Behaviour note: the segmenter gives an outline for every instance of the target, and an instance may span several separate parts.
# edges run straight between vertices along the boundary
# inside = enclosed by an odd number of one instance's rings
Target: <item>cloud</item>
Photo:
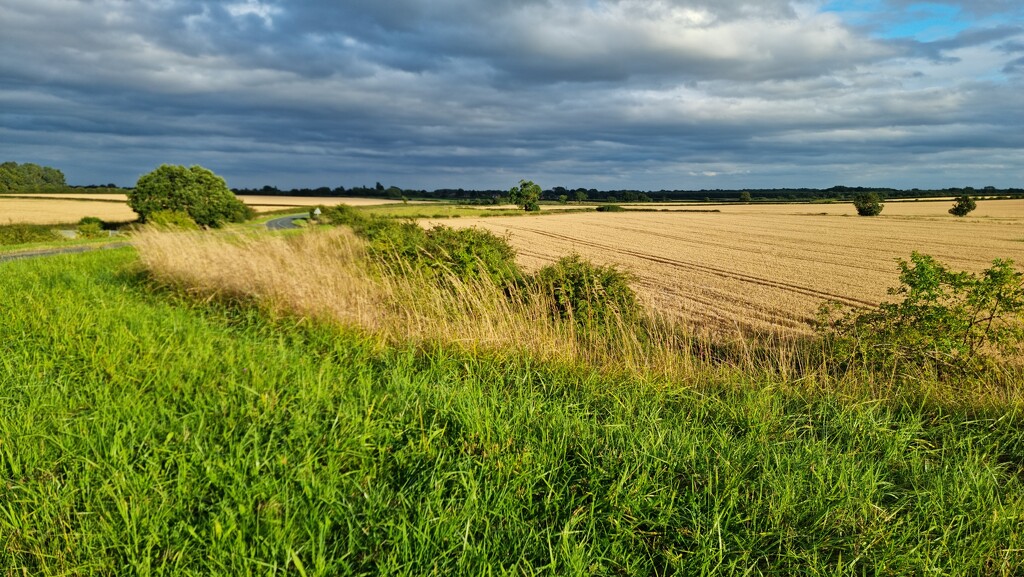
[[[921,6],[923,4],[932,4],[952,7],[965,14],[976,16],[1011,15],[1024,13],[1024,8],[1018,0],[930,0],[926,3],[916,0],[887,0],[888,4],[894,7],[903,9]]]
[[[247,0],[221,4],[191,0],[6,0],[0,7],[5,29],[0,46],[0,157],[64,166],[71,179],[128,184],[160,162],[209,164],[236,186],[356,184],[380,180],[411,187],[502,187],[524,176],[566,184],[666,188],[697,186],[823,186],[880,175],[900,181],[937,181],[952,151],[963,151],[957,174],[991,175],[991,158],[1011,159],[1024,145],[1020,93],[1024,31],[1018,26],[981,24],[932,42],[879,38],[813,3],[783,1],[496,0],[306,1]],[[1021,164],[1004,159],[996,184],[1021,178]],[[991,2],[971,13],[1016,9],[1011,3]]]

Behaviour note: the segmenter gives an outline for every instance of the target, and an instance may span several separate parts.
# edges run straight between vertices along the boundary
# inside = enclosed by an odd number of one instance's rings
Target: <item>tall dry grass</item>
[[[455,344],[469,350],[526,352],[539,359],[575,363],[635,373],[681,376],[695,374],[700,355],[691,354],[702,346],[671,323],[648,312],[640,321],[644,329],[638,332],[636,322],[618,318],[598,331],[583,330],[574,320],[553,317],[551,299],[536,288],[501,288],[488,279],[467,280],[441,271],[441,280],[410,269],[396,272],[377,265],[367,257],[363,242],[346,228],[309,231],[299,235],[275,236],[234,231],[180,232],[149,229],[133,237],[143,265],[155,281],[204,299],[230,299],[250,301],[274,313],[302,315],[367,331],[393,343],[403,342]]]

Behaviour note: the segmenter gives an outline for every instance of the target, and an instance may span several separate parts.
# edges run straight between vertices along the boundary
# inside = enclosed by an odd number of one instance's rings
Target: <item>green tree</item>
[[[855,194],[853,203],[857,211],[860,216],[874,216],[880,214],[884,206],[878,194],[873,192]]]
[[[542,191],[541,187],[531,181],[525,180],[521,180],[518,186],[512,187],[509,192],[509,201],[521,207],[526,211],[539,211],[539,206],[538,201],[541,195]]]
[[[0,193],[7,192],[51,192],[62,191],[67,187],[63,173],[57,169],[29,163],[20,164],[13,162],[4,162],[0,167]]]
[[[976,209],[976,202],[969,196],[966,195],[958,197],[953,207],[949,209],[948,213],[960,217],[964,217],[969,213]]]
[[[587,200],[588,196],[586,190],[580,189],[575,191],[575,199],[577,203],[581,203]]]
[[[241,222],[252,217],[253,212],[232,193],[223,178],[200,166],[187,167],[164,164],[139,179],[134,190],[128,192],[128,204],[146,222],[157,211],[180,211],[186,213],[198,226],[221,227],[225,222]]]
[[[742,191],[739,196],[739,201],[743,203],[749,203],[753,200],[752,199],[750,192],[746,191]]]

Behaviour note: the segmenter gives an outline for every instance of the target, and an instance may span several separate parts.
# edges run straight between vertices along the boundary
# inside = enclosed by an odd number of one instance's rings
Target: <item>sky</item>
[[[917,188],[1024,187],[1024,1],[1008,0],[411,0],[0,0],[0,161],[32,162],[61,168],[71,184],[130,184],[162,163],[206,166],[237,187],[396,186],[413,189],[507,189],[525,178],[549,187],[650,190],[860,186]]]

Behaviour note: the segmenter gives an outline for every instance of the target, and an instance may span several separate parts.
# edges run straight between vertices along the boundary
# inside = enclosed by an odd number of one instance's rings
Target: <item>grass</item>
[[[66,238],[60,235],[57,231],[62,229],[67,230],[75,230],[78,225],[73,223],[51,225],[29,224],[12,224],[0,225],[0,255],[43,249],[105,244],[120,241],[120,239],[106,237],[92,238]],[[112,227],[127,225],[129,223],[110,223]]]
[[[213,574],[388,575],[866,574],[1014,575],[1024,563],[1024,417],[1018,405],[952,407],[916,397],[806,393],[772,372],[696,371],[686,379],[627,377],[513,352],[483,353],[443,345],[389,346],[366,335],[293,316],[268,316],[250,305],[197,300],[156,289],[142,275],[133,251],[123,250],[0,264],[0,571],[9,574]]]

